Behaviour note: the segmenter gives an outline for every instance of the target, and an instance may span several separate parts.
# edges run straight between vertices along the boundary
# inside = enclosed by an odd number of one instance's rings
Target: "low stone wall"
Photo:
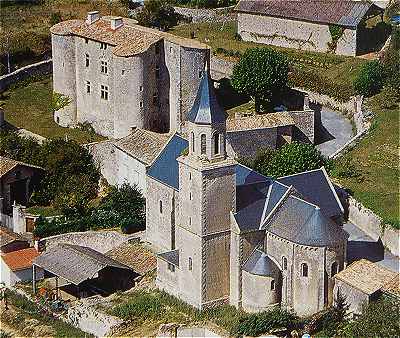
[[[369,209],[365,207],[359,202],[350,196],[348,197],[349,209],[349,220],[369,236],[375,240],[381,239],[384,246],[393,254],[397,256],[400,256],[399,250],[400,232],[399,230],[394,229],[389,225],[384,225],[383,220]]]
[[[233,12],[234,6],[218,8],[213,9],[209,9],[199,8],[174,7],[175,11],[187,19],[194,23],[209,22],[218,22],[230,20],[235,20],[237,16],[236,13]]]
[[[60,243],[64,243],[83,246],[91,248],[102,253],[104,253],[116,247],[129,240],[132,236],[125,235],[120,233],[116,231],[89,231],[85,232],[76,232],[57,235],[44,238],[39,241],[39,247],[42,249],[46,248],[47,249],[57,245]]]
[[[43,61],[23,67],[9,74],[4,75],[0,77],[0,93],[1,93],[8,89],[11,85],[15,83],[26,79],[32,76],[43,75],[52,73],[52,60],[51,59]]]

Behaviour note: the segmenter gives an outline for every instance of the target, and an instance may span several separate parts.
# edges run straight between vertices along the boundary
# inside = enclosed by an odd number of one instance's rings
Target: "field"
[[[98,135],[90,133],[77,129],[64,128],[57,125],[53,120],[52,103],[52,77],[45,77],[37,80],[22,83],[17,87],[3,93],[1,97],[6,121],[14,127],[23,128],[47,138],[67,137],[75,140],[80,143],[85,143],[103,140],[104,138]]]

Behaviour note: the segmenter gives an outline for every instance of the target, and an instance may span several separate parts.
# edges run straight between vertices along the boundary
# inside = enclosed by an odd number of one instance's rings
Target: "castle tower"
[[[179,211],[176,230],[176,246],[179,251],[179,297],[199,308],[203,308],[227,299],[229,295],[230,213],[235,207],[235,161],[226,156],[226,114],[218,104],[212,82],[206,69],[202,75],[197,96],[192,108],[188,114],[187,130],[189,135],[189,146],[188,155],[179,157]]]

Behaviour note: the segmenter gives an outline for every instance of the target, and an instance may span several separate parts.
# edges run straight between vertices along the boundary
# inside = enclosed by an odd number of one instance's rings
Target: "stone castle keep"
[[[117,17],[100,17],[98,12],[89,12],[86,20],[71,20],[59,23],[51,28],[53,59],[53,79],[54,91],[70,98],[70,104],[56,112],[54,116],[55,121],[62,126],[74,126],[78,123],[89,122],[99,134],[114,138],[124,137],[130,133],[132,126],[158,132],[179,131],[193,102],[200,79],[199,75],[205,64],[209,59],[209,50],[207,46],[190,39],[179,38],[173,35],[136,25],[134,20]]]

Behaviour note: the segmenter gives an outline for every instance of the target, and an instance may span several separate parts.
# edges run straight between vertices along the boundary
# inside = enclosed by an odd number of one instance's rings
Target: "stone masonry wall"
[[[237,14],[233,12],[234,6],[229,7],[210,9],[200,8],[174,7],[176,12],[184,17],[194,23],[207,22],[217,22],[231,20],[235,20]]]
[[[115,185],[118,183],[117,176],[117,168],[115,158],[115,149],[112,141],[101,141],[103,142],[98,142],[87,144],[85,145],[94,159],[94,160],[99,167],[102,175],[107,181],[111,185]]]
[[[9,74],[4,75],[0,77],[0,94],[6,90],[13,84],[26,79],[32,76],[43,75],[50,74],[52,70],[52,60],[50,59],[26,66],[19,69]],[[0,125],[2,124],[0,119]],[[1,111],[0,114],[1,116]],[[4,119],[4,114],[3,117]]]
[[[238,32],[245,41],[250,41],[283,47],[314,51],[326,52],[329,50],[328,43],[332,41],[328,25],[287,19],[242,13],[238,13]],[[357,31],[354,29],[346,29],[337,44],[336,53],[351,56],[356,56],[356,39]]]

